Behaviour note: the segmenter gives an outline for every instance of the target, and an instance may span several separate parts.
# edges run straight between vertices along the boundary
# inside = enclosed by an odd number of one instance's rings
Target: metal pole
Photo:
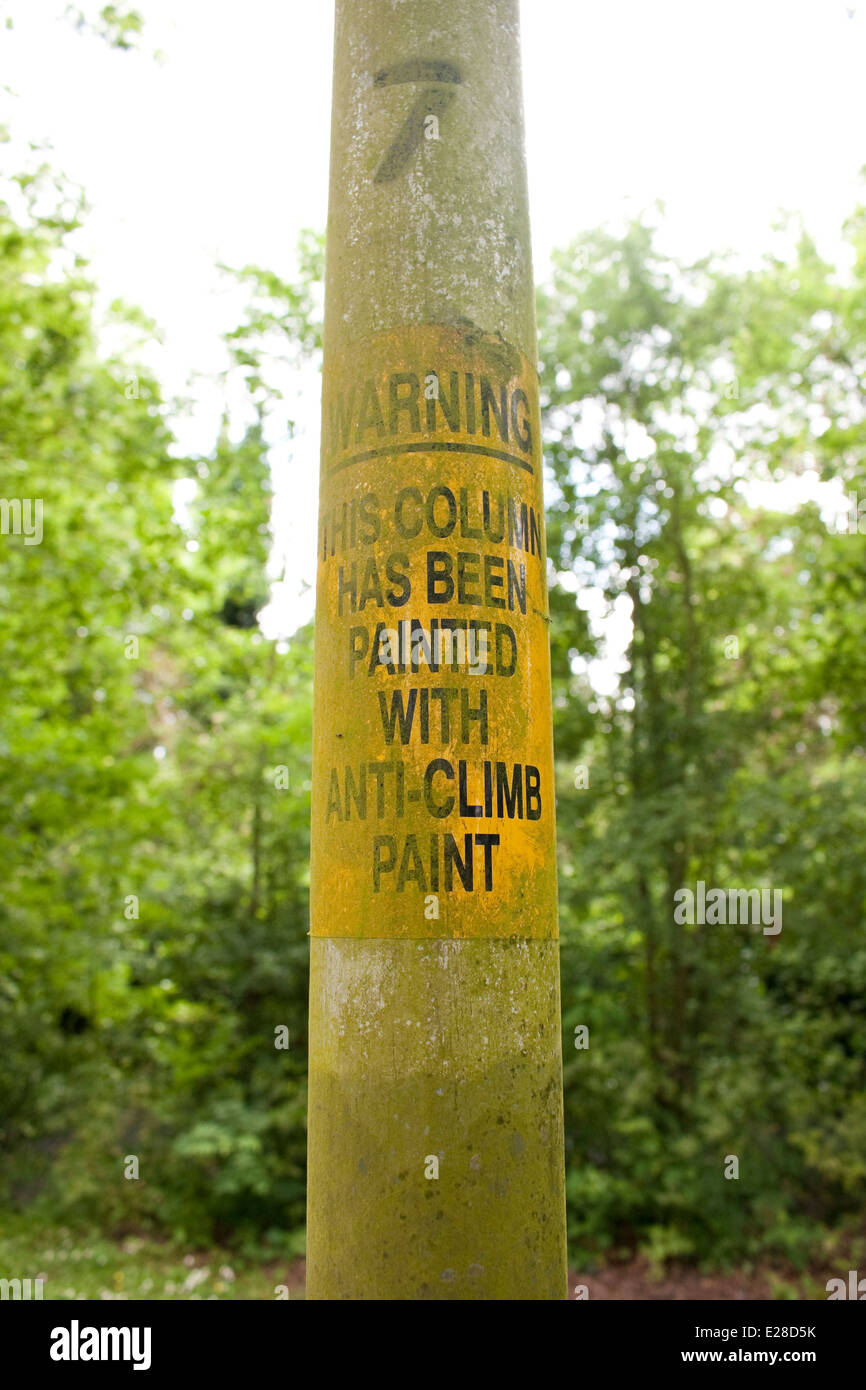
[[[561,1058],[549,652],[535,318],[523,140],[517,0],[337,0],[329,212],[317,597],[312,838],[307,1297],[314,1299],[562,1299],[566,1293]]]

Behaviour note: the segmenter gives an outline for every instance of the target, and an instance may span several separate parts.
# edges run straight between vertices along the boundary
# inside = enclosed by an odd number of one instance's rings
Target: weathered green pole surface
[[[327,271],[317,613],[312,844],[307,1297],[314,1299],[563,1299],[566,1289],[560,1022],[549,656],[535,319],[523,139],[517,0],[337,0]]]

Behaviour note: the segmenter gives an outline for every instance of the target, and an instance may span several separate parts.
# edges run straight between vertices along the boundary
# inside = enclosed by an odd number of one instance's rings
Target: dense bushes
[[[556,714],[569,1222],[573,1252],[582,1262],[633,1249],[719,1262],[768,1254],[802,1259],[827,1228],[861,1222],[866,1174],[863,666],[866,578],[862,537],[834,533],[811,504],[775,513],[757,505],[754,484],[813,470],[863,492],[863,220],[853,219],[854,284],[840,285],[804,237],[787,263],[736,276],[722,265],[676,266],[659,254],[646,227],[589,235],[563,255],[539,303],[550,482],[548,524]],[[315,241],[306,241],[300,284],[249,271],[255,306],[232,342],[249,390],[245,425],[228,421],[208,458],[178,458],[155,380],[95,350],[92,289],[66,245],[71,221],[36,211],[36,189],[26,181],[0,213],[0,494],[44,499],[43,544],[2,537],[0,828],[4,886],[0,908],[0,1139],[5,1203],[46,1202],[54,1212],[114,1229],[167,1228],[194,1238],[250,1239],[303,1227],[311,631],[277,646],[254,623],[268,590],[268,343],[282,326],[305,353],[318,349],[311,290],[321,266]],[[784,930],[673,923],[673,892],[698,880],[725,887],[778,887],[784,894]],[[174,519],[173,483],[192,476],[199,488],[184,522]],[[618,672],[598,639],[605,613],[623,640]]]

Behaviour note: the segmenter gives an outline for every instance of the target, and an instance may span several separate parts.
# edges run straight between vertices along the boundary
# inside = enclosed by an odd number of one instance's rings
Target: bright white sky
[[[52,140],[55,164],[85,188],[93,210],[81,239],[103,293],[139,304],[163,328],[164,342],[149,358],[169,391],[184,391],[193,373],[216,373],[224,363],[218,334],[236,322],[237,300],[223,288],[214,263],[258,263],[290,276],[298,229],[326,222],[333,5],[324,0],[129,0],[148,21],[141,52],[116,52],[96,38],[82,38],[60,17],[65,0],[11,0],[14,30],[0,30],[0,79],[18,95],[0,100],[0,113],[19,138]],[[542,276],[551,249],[589,226],[665,200],[664,243],[682,255],[730,246],[752,260],[766,248],[773,216],[780,207],[802,211],[823,249],[833,253],[842,220],[862,194],[857,173],[866,162],[866,1],[856,0],[522,0],[523,60],[531,212],[537,274]],[[272,608],[272,624],[289,631],[312,610],[311,596],[297,598],[302,584],[313,580],[318,440],[317,382],[304,382],[300,437],[275,454],[277,551],[289,559],[288,581]],[[200,406],[178,429],[185,448],[207,452],[212,446],[221,400],[199,382],[193,387]],[[286,483],[300,478],[303,501],[289,513]]]

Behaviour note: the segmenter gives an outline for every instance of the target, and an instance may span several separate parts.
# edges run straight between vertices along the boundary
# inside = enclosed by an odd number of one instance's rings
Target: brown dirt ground
[[[600,1300],[771,1300],[780,1296],[774,1291],[772,1277],[769,1271],[742,1272],[703,1274],[689,1267],[670,1265],[661,1270],[654,1268],[644,1259],[637,1258],[624,1264],[610,1266],[589,1274],[571,1271],[569,1275],[569,1297],[574,1298],[575,1284],[587,1285],[589,1299]],[[785,1279],[785,1284],[790,1287],[791,1279]]]
[[[687,1266],[670,1265],[661,1271],[641,1257],[590,1273],[569,1271],[569,1298],[573,1300],[576,1284],[586,1285],[590,1300],[668,1301],[673,1300],[777,1300],[783,1297],[824,1298],[824,1275],[816,1275],[811,1279],[771,1269],[742,1272],[703,1274]],[[274,1266],[274,1281],[287,1284],[293,1296],[305,1287],[305,1261],[297,1260],[289,1266]]]

